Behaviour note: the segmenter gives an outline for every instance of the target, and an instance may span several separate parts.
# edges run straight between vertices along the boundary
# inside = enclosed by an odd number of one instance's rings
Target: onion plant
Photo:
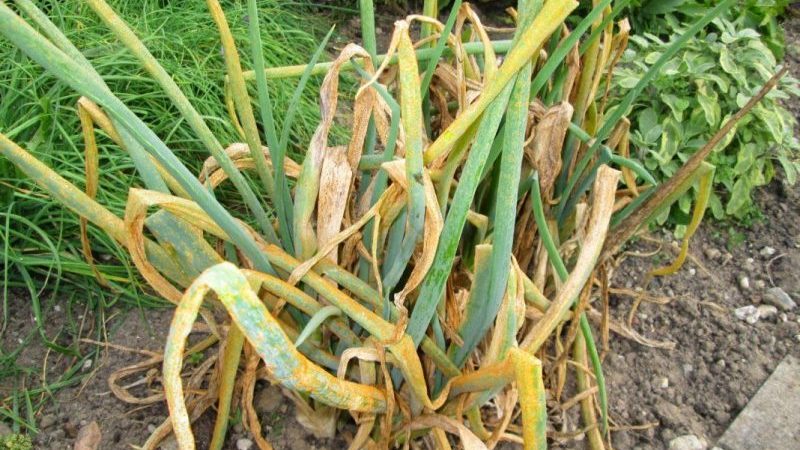
[[[505,440],[533,449],[547,448],[548,429],[583,429],[593,450],[607,446],[610,419],[596,331],[606,340],[610,330],[641,342],[648,342],[626,326],[609,320],[599,283],[615,250],[660,209],[701,178],[701,192],[707,193],[712,169],[694,159],[663,187],[629,154],[626,108],[604,111],[610,75],[627,42],[627,21],[613,22],[626,1],[597,0],[589,13],[571,31],[565,21],[578,4],[573,0],[521,0],[511,14],[517,24],[513,35],[496,39],[466,2],[455,1],[445,24],[436,20],[437,1],[425,1],[426,15],[413,15],[397,22],[387,53],[377,56],[371,1],[361,0],[364,46],[348,44],[332,62],[318,63],[328,38],[306,67],[264,68],[257,18],[250,18],[250,44],[237,47],[218,0],[206,1],[218,29],[227,70],[225,103],[243,142],[220,142],[148,49],[103,0],[87,2],[172,99],[182,119],[189,123],[210,155],[200,174],[193,174],[136,113],[119,100],[82,55],[30,0],[16,0],[17,10],[0,1],[0,33],[48,71],[83,95],[79,110],[85,138],[87,177],[85,190],[71,184],[0,133],[0,153],[37,182],[52,197],[127,248],[138,270],[157,294],[177,305],[164,352],[124,373],[163,365],[163,393],[136,399],[111,379],[113,393],[126,400],[142,403],[166,400],[171,415],[142,446],[153,449],[172,432],[182,450],[196,446],[191,423],[216,404],[211,448],[222,448],[231,411],[240,405],[244,424],[262,450],[270,448],[252,403],[256,380],[275,382],[296,405],[300,421],[318,434],[330,436],[340,427],[354,426],[349,448],[410,446],[421,440],[444,450],[456,439],[466,448],[490,448]],[[298,92],[315,75],[324,75],[320,95],[321,120],[301,162],[286,156],[293,106],[282,116],[270,103],[270,80],[299,75]],[[116,216],[93,199],[101,184],[93,131],[100,127],[134,161],[142,186],[130,190],[124,217]],[[358,89],[348,116],[336,117],[343,72],[354,71]],[[230,179],[247,207],[231,208],[215,196],[215,189]],[[334,123],[349,120],[351,132],[347,145],[332,145],[328,136]],[[724,0],[688,31],[684,41],[734,1]],[[218,351],[200,364],[186,364],[187,357],[215,345]],[[568,422],[570,406],[579,405],[582,424]],[[254,70],[244,70],[239,49],[248,49]],[[626,97],[628,107],[648,78]],[[190,333],[206,336],[187,348]],[[706,206],[696,205],[694,229]],[[654,275],[675,271],[680,262]]]

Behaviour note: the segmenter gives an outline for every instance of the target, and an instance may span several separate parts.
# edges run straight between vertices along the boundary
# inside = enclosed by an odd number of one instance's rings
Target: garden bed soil
[[[647,347],[612,334],[604,362],[613,431],[613,447],[620,449],[663,449],[677,436],[693,434],[713,444],[786,354],[800,355],[800,324],[797,310],[763,318],[752,324],[737,318],[734,311],[743,306],[764,304],[767,288],[779,287],[797,298],[800,290],[800,187],[786,188],[778,179],[755,194],[765,217],[747,230],[706,222],[692,241],[689,261],[676,275],[652,280],[648,293],[670,300],[667,304],[642,303],[634,317],[634,328],[649,338],[676,344],[672,350]],[[86,377],[78,384],[56,391],[35,418],[42,430],[34,439],[37,449],[70,449],[80,428],[96,420],[102,433],[102,449],[130,448],[142,444],[150,433],[168,414],[163,403],[142,407],[122,402],[109,392],[107,377],[117,369],[145,359],[142,354],[105,344],[100,357],[85,367]],[[110,311],[100,319],[85,311],[82,332],[51,305],[47,308],[45,329],[49,336],[89,335],[89,324],[107,323],[107,343],[130,348],[161,351],[172,314],[172,310]],[[264,433],[276,449],[333,448],[345,446],[344,439],[318,439],[303,429],[294,417],[294,407],[286,400],[276,401],[277,390],[259,385],[255,398]],[[662,234],[632,243],[615,268],[612,287],[634,291],[642,287],[648,271],[672,259],[677,241]],[[52,381],[76,361],[54,356],[34,338],[18,356],[17,365],[33,369],[24,382],[37,385],[43,376]],[[9,301],[10,322],[3,338],[4,352],[15,347],[33,329],[31,303],[26,295],[17,295]],[[788,61],[795,76],[799,74],[798,19],[788,21]],[[611,315],[624,322],[634,299],[630,295],[614,294],[611,298]],[[199,448],[206,448],[213,421],[209,414],[195,426]],[[226,449],[247,445],[248,433],[237,423],[229,434]],[[558,448],[582,448],[584,443],[574,441]],[[5,397],[14,382],[0,386]],[[83,351],[97,344],[82,342]],[[788,105],[798,115],[800,104]]]

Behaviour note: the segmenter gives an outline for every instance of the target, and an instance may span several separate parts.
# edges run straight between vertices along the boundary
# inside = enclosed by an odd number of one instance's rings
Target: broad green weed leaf
[[[756,154],[755,153],[754,145],[750,144],[745,146],[738,152],[737,157],[737,161],[736,165],[733,169],[734,173],[739,174],[745,174],[753,165],[755,161]]]
[[[716,93],[709,89],[706,83],[701,80],[698,80],[697,99],[704,112],[706,121],[709,127],[714,128],[720,124],[720,118],[721,112]]]
[[[782,167],[783,168],[787,183],[791,184],[795,184],[797,181],[797,174],[800,169],[800,165],[798,162],[789,160],[786,156],[782,155],[777,158]]]
[[[750,200],[750,193],[752,187],[748,179],[744,178],[739,178],[735,183],[731,191],[730,198],[726,206],[726,214],[740,217]]]

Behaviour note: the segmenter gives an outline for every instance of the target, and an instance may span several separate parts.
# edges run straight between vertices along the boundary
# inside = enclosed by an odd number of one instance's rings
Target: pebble
[[[669,443],[669,450],[707,450],[707,443],[702,439],[694,435],[685,435],[672,439]]]
[[[667,389],[669,386],[669,379],[666,377],[662,377],[657,379],[657,385],[662,389]]]
[[[253,443],[254,442],[249,439],[245,438],[241,438],[236,441],[236,446],[237,450],[249,450],[253,447]]]
[[[711,247],[710,247],[705,250],[705,256],[710,260],[715,260],[721,257],[721,253],[718,249]]]
[[[771,305],[758,305],[757,310],[760,319],[768,319],[773,317],[778,314],[778,310],[775,306]]]
[[[750,282],[748,277],[747,276],[743,276],[739,278],[739,286],[743,289],[749,289],[750,287]]]
[[[98,450],[102,439],[101,429],[96,421],[92,421],[81,428],[76,439],[74,446],[74,450]]]
[[[797,306],[793,299],[780,287],[774,287],[767,290],[764,298],[766,302],[775,306],[784,311],[789,311],[793,309]]]
[[[688,272],[690,276],[695,276],[696,274],[696,269],[694,268],[689,268]]]
[[[154,424],[148,424],[147,427],[147,432],[151,434],[155,432],[157,428]]]
[[[83,371],[87,371],[90,369],[91,369],[93,363],[92,359],[88,359],[84,361],[84,362],[81,369]]]
[[[742,307],[735,309],[735,316],[740,320],[745,321],[750,324],[755,324],[759,319],[759,311],[757,307],[753,305],[749,305]]]
[[[773,255],[777,252],[775,248],[768,246],[766,246],[759,252],[761,256],[768,257]]]
[[[49,428],[55,424],[56,422],[56,416],[52,414],[48,414],[43,416],[39,422],[39,427],[43,429],[45,429]]]
[[[683,368],[684,375],[688,376],[692,371],[693,373],[694,368],[692,364],[685,364],[684,363]]]

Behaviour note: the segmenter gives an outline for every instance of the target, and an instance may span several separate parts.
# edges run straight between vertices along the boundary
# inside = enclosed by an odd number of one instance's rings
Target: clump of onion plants
[[[171,415],[142,445],[152,449],[173,432],[181,449],[195,448],[192,422],[215,406],[217,418],[209,447],[221,449],[232,409],[241,405],[243,422],[261,449],[270,448],[252,403],[257,380],[278,384],[297,407],[299,421],[319,434],[331,436],[348,420],[355,426],[346,436],[352,449],[417,446],[421,440],[437,448],[449,448],[454,439],[467,448],[491,448],[501,441],[521,443],[526,448],[546,448],[549,431],[583,430],[592,448],[605,448],[609,431],[606,391],[595,332],[607,340],[609,330],[645,342],[635,331],[609,320],[600,299],[605,260],[658,210],[699,180],[702,192],[713,169],[703,164],[701,151],[661,187],[641,165],[628,157],[627,108],[649,80],[647,74],[612,113],[604,112],[611,71],[626,46],[628,27],[607,0],[601,1],[570,30],[564,22],[577,5],[575,0],[522,0],[510,13],[517,24],[509,39],[498,39],[467,4],[456,0],[445,24],[429,15],[411,15],[396,24],[386,55],[376,54],[371,1],[361,1],[364,45],[349,44],[331,62],[318,63],[326,41],[305,67],[266,68],[256,20],[249,20],[251,40],[237,48],[218,0],[207,0],[211,16],[218,28],[227,68],[225,103],[242,142],[220,142],[166,72],[104,0],[87,2],[167,93],[210,154],[200,173],[191,173],[157,135],[113,93],[79,52],[29,0],[16,0],[27,21],[5,4],[0,4],[0,34],[83,96],[78,107],[85,139],[87,181],[84,191],[69,183],[1,134],[0,153],[62,203],[127,248],[141,275],[159,295],[176,305],[164,353],[112,375],[112,391],[123,400],[141,404],[166,400]],[[320,95],[321,120],[301,162],[286,157],[296,104],[281,112],[271,106],[270,79],[299,76],[297,97],[310,77],[324,75]],[[143,187],[130,189],[124,217],[117,217],[93,199],[101,187],[94,129],[101,128],[134,162]],[[139,398],[120,386],[124,376],[161,366],[161,389]],[[358,86],[349,115],[336,117],[343,71],[353,71]],[[221,183],[232,183],[245,208],[231,208],[214,195]],[[331,145],[328,135],[335,122],[349,121],[351,133],[346,145]],[[687,39],[734,2],[726,0],[687,31]],[[249,51],[254,70],[243,70],[239,51]],[[580,409],[580,424],[567,413],[573,405]],[[436,2],[427,1],[425,11],[436,13]],[[696,205],[697,223],[706,207]]]

